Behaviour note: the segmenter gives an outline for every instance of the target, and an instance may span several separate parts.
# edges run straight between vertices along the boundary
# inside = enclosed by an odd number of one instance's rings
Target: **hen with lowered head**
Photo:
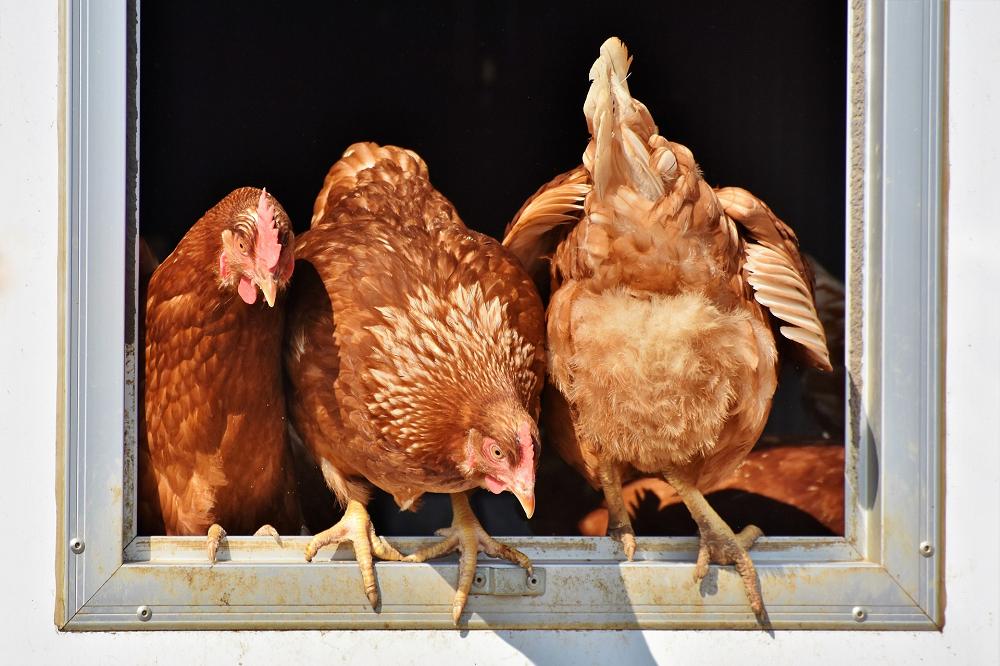
[[[544,313],[537,292],[515,257],[498,242],[465,227],[451,203],[430,184],[426,164],[413,151],[363,142],[351,146],[330,170],[315,205],[311,229],[298,238],[296,278],[288,304],[285,356],[290,385],[289,404],[293,427],[320,466],[328,484],[347,511],[340,523],[313,538],[305,554],[310,561],[321,547],[351,539],[372,608],[379,601],[371,556],[399,560],[403,556],[375,533],[365,508],[373,484],[391,494],[401,508],[413,510],[423,492],[450,493],[455,517],[442,542],[406,558],[415,562],[461,550],[459,581],[452,614],[457,624],[471,587],[478,552],[505,558],[532,572],[530,561],[521,553],[490,538],[473,515],[465,493],[481,486],[496,494],[508,490],[517,496],[529,518],[534,509],[534,477],[539,451],[537,418],[544,373]]]
[[[265,533],[298,533],[301,522],[287,431],[281,361],[284,294],[294,267],[293,234],[286,212],[266,191],[246,187],[230,193],[195,224],[148,280],[144,320],[145,354],[139,389],[144,401],[139,416],[138,471],[138,528],[141,535],[208,535],[208,556],[213,562],[225,530],[236,534]]]
[[[749,549],[762,532],[752,525],[736,535],[706,502],[702,493],[734,473],[762,432],[777,382],[778,350],[773,329],[775,318],[787,324],[779,329],[808,363],[830,369],[823,329],[815,312],[809,267],[798,251],[795,234],[760,201],[741,189],[714,190],[704,181],[689,149],[661,137],[646,107],[631,97],[626,80],[630,60],[623,44],[613,37],[605,42],[590,74],[592,83],[584,108],[592,138],[584,154],[583,165],[548,184],[526,203],[508,228],[505,242],[535,275],[550,261],[551,298],[547,313],[548,370],[555,388],[547,391],[545,415],[551,442],[564,458],[605,493],[609,512],[608,534],[620,541],[631,561],[636,543],[622,495],[621,481],[637,472],[660,475],[675,489],[697,523],[701,539],[695,577],[705,577],[710,563],[736,564],[754,612],[764,612]]]

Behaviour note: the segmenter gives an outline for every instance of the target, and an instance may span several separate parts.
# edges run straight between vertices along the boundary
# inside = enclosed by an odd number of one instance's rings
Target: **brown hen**
[[[138,528],[141,535],[208,535],[208,558],[214,562],[225,529],[234,534],[267,533],[300,533],[300,517],[288,440],[281,363],[284,292],[294,266],[293,233],[286,213],[272,197],[254,187],[236,190],[207,212],[191,229],[149,279],[145,304],[145,356],[140,385],[145,404],[139,415],[138,477]],[[143,255],[144,266],[155,266],[155,257]]]
[[[293,427],[319,464],[331,489],[347,508],[343,521],[312,539],[305,554],[310,561],[321,547],[351,539],[373,609],[379,600],[371,556],[399,560],[403,556],[375,533],[365,508],[373,484],[391,494],[402,509],[412,509],[423,492],[451,493],[454,512],[452,528],[441,531],[447,539],[406,559],[417,562],[460,549],[462,556],[453,616],[457,624],[471,586],[478,551],[504,558],[533,571],[526,556],[489,538],[472,514],[465,492],[478,487],[515,493],[529,518],[534,508],[534,475],[539,453],[537,416],[544,373],[544,313],[534,285],[513,256],[496,241],[466,228],[447,199],[432,187],[425,163],[412,151],[367,143],[352,145],[330,171],[315,204],[312,228],[298,238],[296,278],[289,302],[285,352],[290,383],[289,402]]]
[[[583,156],[584,165],[548,184],[527,202],[508,228],[505,242],[536,276],[550,256],[552,293],[547,313],[548,367],[554,388],[545,413],[552,443],[564,458],[605,493],[610,515],[608,534],[620,541],[631,561],[636,541],[622,497],[621,481],[637,472],[660,475],[675,488],[698,525],[701,538],[695,576],[703,579],[711,562],[737,565],[754,612],[764,612],[748,548],[762,532],[752,525],[737,536],[707,503],[701,493],[731,475],[762,433],[775,388],[778,357],[771,316],[790,324],[779,329],[784,336],[798,343],[806,360],[829,370],[823,330],[814,309],[810,271],[798,251],[795,235],[763,203],[742,189],[713,190],[704,180],[689,150],[660,136],[647,108],[630,96],[626,79],[630,59],[620,40],[610,38],[590,72],[592,83],[584,108],[592,138]]]

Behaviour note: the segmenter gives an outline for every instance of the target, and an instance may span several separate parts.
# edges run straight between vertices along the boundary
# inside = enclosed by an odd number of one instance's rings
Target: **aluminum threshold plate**
[[[750,612],[739,576],[732,567],[714,567],[700,585],[693,580],[695,539],[639,539],[641,561],[622,561],[620,545],[606,538],[500,539],[526,552],[535,566],[537,589],[528,589],[525,570],[481,556],[477,569],[483,585],[471,594],[459,626],[472,629],[797,628],[838,629],[928,628],[930,622],[882,567],[857,560],[842,561],[849,548],[842,539],[765,539],[753,550],[768,615],[762,623]],[[321,551],[312,563],[302,561],[306,537],[284,538],[280,546],[269,538],[230,538],[215,566],[206,562],[202,538],[138,538],[128,546],[125,563],[67,624],[74,630],[173,629],[299,629],[452,628],[451,607],[459,566],[455,555],[428,563],[378,562],[375,567],[381,602],[374,612],[369,604],[349,545]],[[392,539],[394,545],[407,551],[429,543],[425,539]],[[816,562],[817,551],[832,557],[830,562]],[[856,608],[864,609],[864,621],[857,620]]]

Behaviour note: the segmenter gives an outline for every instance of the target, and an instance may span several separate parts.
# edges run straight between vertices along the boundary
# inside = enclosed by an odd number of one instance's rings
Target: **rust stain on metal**
[[[135,518],[136,514],[137,444],[137,412],[139,399],[136,380],[137,364],[136,355],[137,347],[136,343],[127,343],[125,349],[125,401],[123,415],[123,487],[119,494],[122,501],[122,535],[123,543],[129,543],[136,535]]]

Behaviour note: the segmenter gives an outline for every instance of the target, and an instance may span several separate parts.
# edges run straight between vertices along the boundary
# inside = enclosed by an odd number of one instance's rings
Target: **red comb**
[[[281,253],[281,245],[278,241],[279,230],[273,220],[275,208],[268,205],[266,187],[262,192],[258,203],[257,220],[258,241],[257,246],[257,257],[259,261],[263,262],[268,270],[273,270],[277,264]]]
[[[529,424],[526,421],[521,423],[518,433],[518,439],[521,449],[521,459],[518,466],[518,471],[522,473],[526,473],[534,470],[534,459],[533,461],[534,452],[533,441]]]

